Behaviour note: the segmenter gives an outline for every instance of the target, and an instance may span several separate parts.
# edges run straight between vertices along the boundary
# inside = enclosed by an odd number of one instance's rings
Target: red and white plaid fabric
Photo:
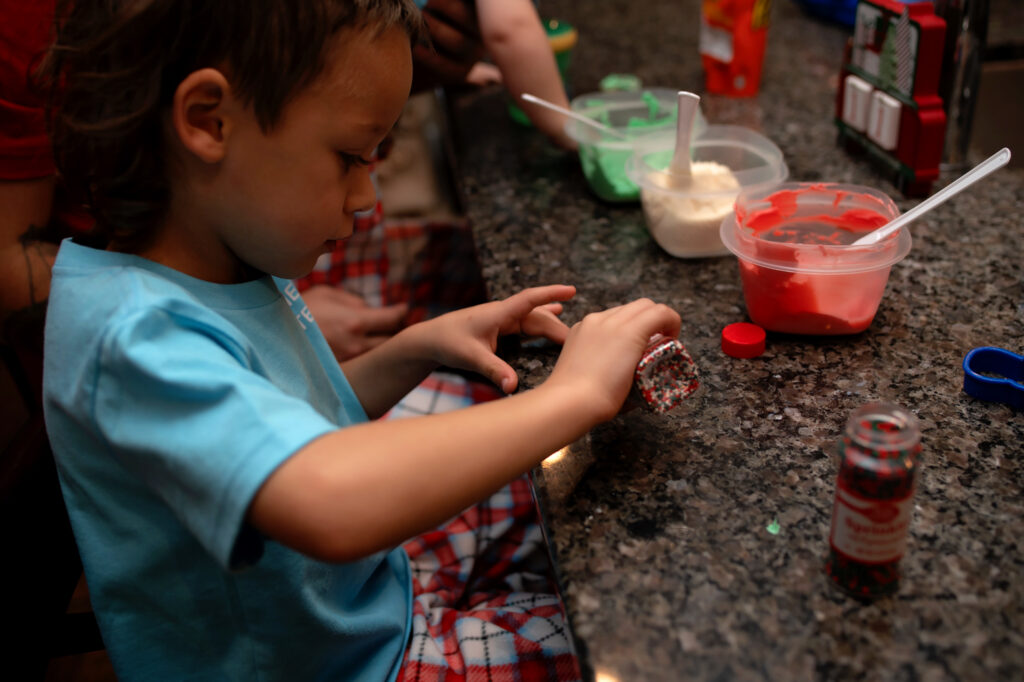
[[[580,680],[580,673],[567,631],[563,610],[552,583],[544,540],[538,521],[529,481],[525,477],[517,479],[487,500],[471,508],[441,528],[410,541],[404,547],[411,560],[414,596],[412,633],[399,679],[407,682],[465,680],[501,682],[544,680]]]
[[[487,680],[492,682],[546,680],[580,680],[580,674],[557,593],[529,479],[525,476],[515,480],[488,499],[472,507],[439,528],[407,542],[404,547],[411,561],[414,595],[412,632],[399,680],[407,681]],[[498,389],[457,375],[437,371],[400,402],[385,418],[399,418],[442,412],[501,397]]]
[[[321,257],[310,274],[297,280],[296,284],[301,291],[317,284],[338,286],[361,297],[370,305],[377,307],[405,302],[410,306],[405,321],[407,325],[451,311],[487,301],[486,289],[480,271],[470,226],[466,219],[446,221],[383,221],[379,201],[374,211],[356,215],[353,235],[339,243],[334,251]]]
[[[474,404],[488,401],[502,396],[501,392],[492,384],[471,380],[459,374],[439,370],[432,373],[388,412],[383,418],[396,418],[440,413],[463,408]]]

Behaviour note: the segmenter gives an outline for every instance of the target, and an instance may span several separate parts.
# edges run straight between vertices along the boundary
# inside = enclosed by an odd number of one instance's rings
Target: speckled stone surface
[[[490,294],[496,298],[539,283],[568,282],[580,290],[563,315],[570,324],[588,313],[644,295],[671,305],[683,315],[682,339],[700,368],[704,387],[687,405],[661,417],[635,410],[599,427],[533,474],[572,630],[588,676],[624,680],[1013,680],[1024,675],[1024,413],[969,398],[961,391],[963,356],[974,346],[993,345],[1024,353],[1024,170],[1003,169],[913,224],[910,256],[893,268],[878,314],[868,330],[853,337],[803,338],[769,334],[766,354],[750,361],[725,357],[718,345],[722,327],[747,318],[734,258],[691,260],[672,259],[649,238],[639,206],[602,204],[589,193],[575,156],[552,149],[537,133],[510,122],[502,93],[492,90],[455,100],[455,129],[461,182]],[[898,595],[863,605],[828,586],[822,572],[834,494],[836,443],[846,418],[858,406],[878,398],[905,405],[921,419],[924,458]],[[837,74],[847,29],[809,19],[787,0],[775,1],[761,96],[750,100],[704,99],[704,113],[714,123],[737,123],[758,129],[780,145],[794,180],[824,180],[872,185],[894,196],[902,211],[918,202],[901,197],[873,166],[838,149],[833,119]],[[600,78],[612,72],[637,73],[647,85],[702,91],[698,51],[698,1],[577,3],[563,0],[541,3],[542,13],[570,21],[581,31],[569,82],[576,93],[594,91]],[[526,347],[514,359],[526,386],[541,382],[554,364],[555,350]]]

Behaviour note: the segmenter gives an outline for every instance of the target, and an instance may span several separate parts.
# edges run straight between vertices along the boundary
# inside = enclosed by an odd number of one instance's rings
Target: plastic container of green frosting
[[[666,139],[675,140],[678,94],[676,89],[660,88],[646,88],[636,91],[598,92],[581,95],[572,100],[571,109],[625,134],[625,140],[600,131],[588,125],[570,119],[566,124],[567,133],[578,143],[581,166],[589,187],[600,199],[611,202],[631,202],[639,200],[639,189],[626,172],[625,165],[634,153],[650,145],[663,146]],[[697,137],[706,127],[706,120],[698,113],[694,123],[693,138]]]

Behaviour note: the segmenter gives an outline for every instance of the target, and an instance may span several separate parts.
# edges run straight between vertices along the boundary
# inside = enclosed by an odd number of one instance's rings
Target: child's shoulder
[[[93,339],[106,344],[120,340],[126,344],[138,341],[140,337],[167,338],[183,334],[196,334],[221,340],[239,335],[231,315],[224,313],[279,300],[281,295],[272,283],[226,286],[198,280],[138,256],[94,249],[67,240],[62,245],[54,267],[47,322],[47,333],[57,344],[73,339]]]
[[[173,302],[185,303],[195,299],[184,285],[162,271],[161,266],[134,255],[95,249],[78,244],[69,239],[62,243],[53,270],[50,306],[60,314],[70,314],[74,317],[107,321],[133,315],[145,310],[162,307]]]

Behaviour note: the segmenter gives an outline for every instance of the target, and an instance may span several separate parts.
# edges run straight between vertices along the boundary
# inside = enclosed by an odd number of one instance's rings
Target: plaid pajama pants
[[[456,680],[486,681],[580,680],[580,674],[551,572],[529,480],[524,476],[440,527],[403,545],[410,559],[414,597],[412,631],[398,679],[403,681],[444,682]],[[375,210],[357,217],[353,235],[320,260],[311,274],[295,282],[301,291],[317,283],[341,286],[375,306],[410,302],[406,325],[487,299],[467,222],[383,224],[379,202]],[[383,417],[393,419],[445,412],[501,397],[497,388],[450,372],[434,372]]]
[[[414,597],[412,631],[399,677],[404,682],[443,682],[462,680],[501,682],[529,682],[535,680],[580,680],[580,675],[552,578],[545,542],[539,525],[530,482],[525,475],[443,525],[406,543],[403,547],[410,559]],[[385,418],[400,418],[457,409],[500,396],[498,390],[457,375],[436,372],[401,401]]]

